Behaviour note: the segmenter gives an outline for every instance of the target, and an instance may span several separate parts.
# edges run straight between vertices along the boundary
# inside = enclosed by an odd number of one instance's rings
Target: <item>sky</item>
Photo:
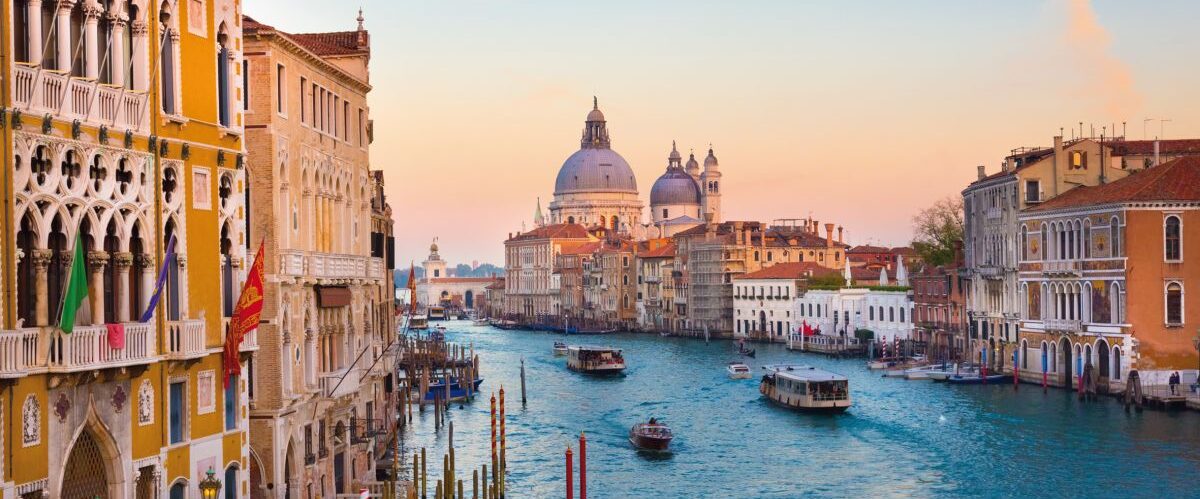
[[[1193,37],[1200,1],[1137,2],[1080,0],[977,2],[911,0],[902,2],[563,0],[361,0],[372,43],[370,111],[374,123],[371,168],[383,170],[396,225],[398,262],[423,260],[434,237],[447,261],[501,263],[506,235],[531,226],[536,203],[549,204],[558,167],[579,147],[579,136],[594,94],[607,118],[613,146],[633,167],[645,203],[654,180],[664,171],[673,139],[702,158],[711,142],[722,168],[724,219],[765,221],[809,216],[842,225],[851,244],[903,245],[912,240],[912,215],[940,198],[958,195],[982,164],[993,173],[1011,148],[1051,145],[1054,135],[1115,129],[1130,139],[1200,137],[1200,51],[1200,37]],[[312,0],[246,0],[243,12],[287,32],[353,30],[357,4]]]

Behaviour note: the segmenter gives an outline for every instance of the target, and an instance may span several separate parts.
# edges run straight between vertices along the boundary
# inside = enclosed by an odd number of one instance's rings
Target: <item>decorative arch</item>
[[[77,491],[84,496],[103,494],[113,498],[124,497],[126,479],[119,447],[109,428],[100,420],[93,403],[89,403],[84,423],[77,428],[70,439],[62,471],[54,488],[61,497],[64,490]]]

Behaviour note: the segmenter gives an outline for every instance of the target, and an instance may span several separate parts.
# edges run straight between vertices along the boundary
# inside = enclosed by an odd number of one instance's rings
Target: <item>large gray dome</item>
[[[678,168],[670,168],[656,180],[652,187],[650,195],[650,204],[654,206],[687,204],[700,206],[701,202],[701,195],[700,188],[692,177],[685,172]]]
[[[637,195],[637,186],[633,171],[623,157],[613,150],[606,148],[584,148],[571,155],[563,164],[558,173],[555,186],[555,195],[571,193],[590,192],[625,192]]]

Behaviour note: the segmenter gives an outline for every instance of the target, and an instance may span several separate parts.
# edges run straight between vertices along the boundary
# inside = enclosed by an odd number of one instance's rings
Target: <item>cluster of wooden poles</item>
[[[478,469],[472,470],[470,498],[475,499],[503,499],[506,495],[506,476],[507,464],[506,459],[505,398],[503,386],[500,388],[498,402],[495,393],[491,398],[491,466],[484,464]],[[447,452],[443,456],[443,465],[442,476],[435,481],[433,499],[464,499],[466,490],[463,478],[459,478],[455,454],[453,435],[453,421],[448,426],[449,435]],[[427,450],[423,447],[419,453],[414,453],[412,461],[413,468],[412,483],[406,495],[406,499],[428,499],[429,481],[427,470]]]

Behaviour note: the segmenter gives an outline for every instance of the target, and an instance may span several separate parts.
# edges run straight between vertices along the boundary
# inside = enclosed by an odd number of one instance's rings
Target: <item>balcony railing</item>
[[[256,328],[246,333],[240,345],[239,350],[243,352],[256,351],[260,348],[259,347],[257,335],[258,329]]]
[[[53,70],[49,70],[23,64],[16,64],[14,68],[13,87],[15,107],[25,113],[39,116],[46,114],[66,120],[78,119],[85,124],[96,126],[104,125],[120,130],[130,129],[144,134],[149,128],[147,94],[100,83],[94,80],[72,77],[68,74]]]
[[[350,427],[350,439],[352,444],[367,443],[370,439],[382,434],[387,433],[383,427],[383,420],[359,418],[351,418]]]
[[[1042,273],[1045,275],[1072,275],[1076,276],[1080,274],[1080,262],[1077,260],[1056,260],[1052,261],[1045,261],[1042,265]]]
[[[357,255],[337,254],[291,250],[283,250],[280,255],[280,273],[285,275],[298,276],[308,276],[320,278],[368,278],[385,279],[387,271],[384,259]]]
[[[206,355],[205,340],[206,329],[204,320],[194,319],[191,320],[168,321],[167,326],[168,333],[167,352],[167,357],[174,360],[182,360],[199,358]]]
[[[153,325],[148,323],[124,323],[124,344],[122,348],[114,348],[110,341],[107,326],[88,326],[76,327],[72,333],[66,334],[56,328],[50,332],[49,367],[54,372],[71,372],[130,366],[153,363],[157,360],[155,335]]]
[[[1077,319],[1044,319],[1044,325],[1045,329],[1051,331],[1080,332],[1082,327],[1082,321]]]
[[[45,336],[40,328],[26,328],[13,331],[0,331],[0,378],[16,378],[31,374],[33,370],[45,367],[47,349]]]

